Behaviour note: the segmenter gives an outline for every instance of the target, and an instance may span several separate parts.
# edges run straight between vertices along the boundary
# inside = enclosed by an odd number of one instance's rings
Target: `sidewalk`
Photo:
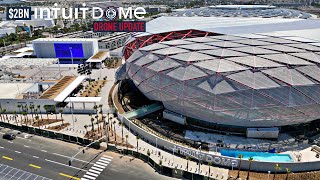
[[[150,152],[151,153],[150,158],[154,160],[155,162],[159,163],[160,158],[162,161],[162,165],[167,167],[176,168],[180,170],[186,170],[187,162],[187,160],[183,158],[176,156],[171,153],[168,153],[168,152],[157,148],[147,143],[140,139],[138,141],[139,150],[138,151],[146,155],[147,155],[148,148]],[[210,178],[221,179],[228,179],[228,174],[229,170],[212,166],[210,168]],[[131,150],[136,150],[137,140],[135,135],[133,134],[132,134],[124,125],[123,130],[124,141],[126,141],[125,136],[128,135],[128,143],[134,146],[135,148]],[[196,162],[192,161],[189,161],[188,170],[188,171],[192,173],[199,174],[199,167]],[[207,165],[201,165],[200,168],[200,174],[204,176],[208,176],[209,166]],[[122,132],[122,128],[118,124],[119,120],[113,117],[112,121],[116,120],[116,132],[119,137],[121,137]],[[159,151],[161,155],[159,158],[158,153]],[[100,144],[105,146],[107,144],[103,143],[102,144]]]

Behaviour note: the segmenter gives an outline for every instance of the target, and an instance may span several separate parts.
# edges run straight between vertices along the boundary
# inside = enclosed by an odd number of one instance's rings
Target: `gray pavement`
[[[170,179],[169,177],[163,176],[154,171],[151,167],[140,160],[122,156],[116,153],[108,152],[92,149],[86,149],[84,155],[82,152],[74,158],[70,167],[67,161],[83,147],[81,146],[60,141],[32,135],[24,133],[20,134],[17,134],[17,139],[10,141],[0,138],[0,161],[2,165],[9,166],[16,169],[16,171],[24,171],[27,173],[31,173],[37,176],[45,177],[49,179],[66,180],[64,179],[84,180],[88,179],[92,180],[97,179],[147,179],[166,179]],[[16,131],[12,131],[8,129],[0,127],[0,136],[9,131],[16,133]]]

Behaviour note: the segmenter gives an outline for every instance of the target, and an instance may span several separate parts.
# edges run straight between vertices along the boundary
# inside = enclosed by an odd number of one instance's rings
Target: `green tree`
[[[147,151],[148,161],[149,164],[149,159],[151,154],[149,148]]]
[[[116,121],[113,121],[114,134],[115,140],[116,145],[117,144],[116,135],[116,131],[115,127]]]
[[[251,167],[253,160],[252,156],[251,158],[250,156],[248,160],[249,160],[249,166],[247,176],[247,178],[245,179],[249,180],[249,178]]]
[[[188,172],[189,165],[189,161],[192,159],[188,156],[186,156],[187,163],[186,168]]]
[[[240,154],[238,155],[239,161],[239,165],[238,170],[237,179],[240,178],[240,172],[241,164],[243,156],[244,155]]]
[[[286,168],[286,180],[288,180],[289,174],[291,173],[291,169],[290,168]]]
[[[210,175],[211,171],[210,173],[210,167],[214,165],[213,164],[212,162],[208,162],[209,169],[208,172],[208,180],[209,180]]]
[[[125,135],[126,139],[126,142],[127,152],[128,154],[128,135],[129,134]]]
[[[92,131],[93,133],[94,131],[94,118],[91,118]]]
[[[138,142],[140,138],[138,134],[136,137],[137,143],[137,152],[139,151],[139,147],[138,144],[139,146]]]
[[[18,126],[17,117],[17,112],[15,111],[13,111],[14,119],[17,126]]]
[[[277,171],[281,170],[281,166],[278,164],[275,165],[275,170],[273,180],[275,180],[276,175]]]

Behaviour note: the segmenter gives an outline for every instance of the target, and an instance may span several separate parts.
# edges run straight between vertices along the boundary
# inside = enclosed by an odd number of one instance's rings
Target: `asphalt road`
[[[112,180],[117,179],[143,180],[156,179],[172,179],[172,178],[158,174],[150,166],[143,162],[141,160],[111,152],[104,152],[100,150],[90,149],[85,150],[84,154],[81,152],[72,162],[71,166],[68,165],[68,160],[82,148],[81,146],[43,137],[29,135],[24,133],[18,134],[16,139],[12,141],[9,141],[2,138],[2,134],[10,130],[6,129],[0,127],[0,174],[1,172],[1,164],[7,166],[43,177],[56,180],[67,180],[65,179],[84,180],[103,180],[108,179]],[[0,175],[0,180],[2,180],[1,173]]]

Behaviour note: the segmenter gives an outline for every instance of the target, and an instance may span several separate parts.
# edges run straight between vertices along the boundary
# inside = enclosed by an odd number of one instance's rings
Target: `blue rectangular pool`
[[[237,158],[239,154],[242,154],[244,159],[248,160],[251,156],[254,160],[254,161],[258,161],[275,162],[294,162],[289,154],[282,154],[263,152],[244,151],[232,150],[220,150],[221,155],[226,156],[233,157]]]

